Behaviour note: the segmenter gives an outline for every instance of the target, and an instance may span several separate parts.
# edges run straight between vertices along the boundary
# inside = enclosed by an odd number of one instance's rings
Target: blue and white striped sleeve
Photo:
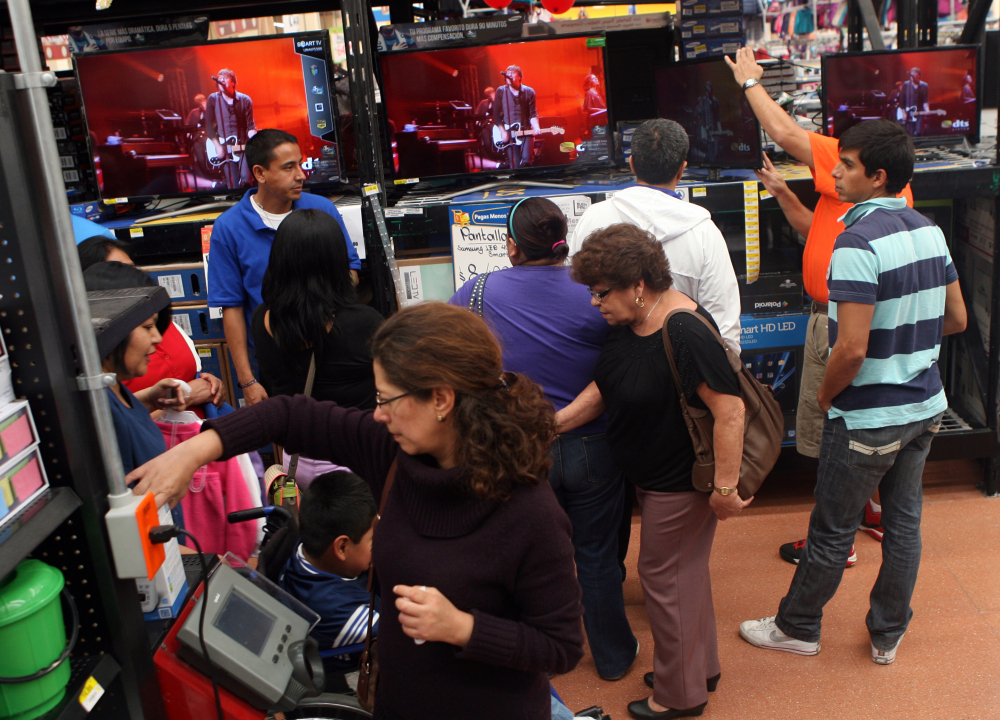
[[[879,265],[878,260],[868,241],[852,233],[842,233],[836,241],[828,272],[829,299],[833,302],[843,302],[875,305],[878,288]]]

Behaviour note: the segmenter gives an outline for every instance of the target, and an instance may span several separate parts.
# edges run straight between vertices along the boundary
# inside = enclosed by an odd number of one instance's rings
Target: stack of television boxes
[[[97,185],[89,154],[86,129],[84,124],[79,89],[75,78],[60,78],[56,86],[48,88],[48,96],[53,126],[65,185],[69,202],[75,204],[93,201],[98,198]],[[98,219],[94,213],[87,219]],[[81,211],[73,211],[77,214],[86,215]]]
[[[19,510],[25,507],[49,485],[38,448],[39,439],[28,402],[24,400],[15,401],[8,355],[2,337],[0,337],[0,538],[4,534],[3,525],[13,519]]]
[[[199,262],[167,265],[147,266],[140,268],[167,290],[172,300],[173,322],[178,326],[193,340],[203,370],[221,379],[226,392],[226,400],[235,407],[242,407],[245,403],[236,378],[236,371],[226,344],[220,309],[210,310],[207,305],[207,286],[205,266]],[[250,360],[256,376],[257,372],[256,361]]]
[[[741,0],[680,0],[680,49],[681,59],[688,60],[734,53],[745,44],[743,8]]]

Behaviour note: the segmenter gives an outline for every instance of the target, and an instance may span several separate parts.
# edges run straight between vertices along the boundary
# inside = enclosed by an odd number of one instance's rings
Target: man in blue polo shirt
[[[224,331],[237,372],[236,382],[243,391],[247,404],[251,405],[267,398],[267,393],[254,376],[250,363],[250,319],[255,308],[263,302],[261,294],[262,284],[276,230],[285,217],[296,209],[320,209],[335,218],[343,231],[351,267],[355,275],[361,264],[339,212],[330,200],[303,191],[305,175],[301,168],[302,154],[295,136],[275,128],[258,131],[247,143],[245,154],[258,188],[249,190],[238,204],[217,218],[212,231],[208,273],[208,303],[210,307],[222,307]]]
[[[777,616],[741,623],[740,636],[757,647],[813,656],[819,652],[822,609],[837,591],[867,500],[877,487],[881,493],[883,535],[883,562],[871,595],[867,619],[873,662],[890,665],[912,616],[910,604],[921,557],[922,472],[929,448],[947,405],[937,364],[942,336],[965,330],[967,317],[956,272],[941,230],[897,196],[913,174],[914,144],[902,126],[890,120],[876,120],[852,126],[839,140],[839,162],[832,172],[840,201],[855,203],[842,219],[847,229],[837,237],[828,273],[830,357],[816,399],[826,415],[820,448],[818,476],[807,541],[787,595],[781,600]]]

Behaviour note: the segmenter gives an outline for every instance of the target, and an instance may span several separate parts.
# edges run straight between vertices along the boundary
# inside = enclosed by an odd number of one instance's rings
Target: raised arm
[[[778,202],[789,223],[804,238],[808,237],[814,215],[813,211],[806,207],[788,187],[784,179],[771,162],[768,156],[764,154],[764,167],[760,170],[755,170],[758,179]]]
[[[773,101],[763,86],[758,84],[745,92],[746,97],[763,128],[779,146],[801,162],[813,169],[814,165],[808,131],[798,126],[788,113]],[[737,50],[735,62],[724,56],[732,72],[740,89],[748,79],[753,78],[759,81],[763,76],[764,69],[757,63],[752,49],[744,47]]]
[[[183,497],[194,472],[206,463],[251,451],[275,441],[291,453],[301,452],[312,458],[329,460],[350,468],[368,482],[375,497],[379,497],[388,468],[398,451],[398,446],[383,425],[373,419],[372,412],[340,407],[331,402],[322,402],[300,395],[295,397],[279,396],[205,423],[201,435],[179,445],[133,471],[126,479],[127,483],[138,482],[133,491],[138,494],[153,490],[160,505],[164,500],[174,504]]]

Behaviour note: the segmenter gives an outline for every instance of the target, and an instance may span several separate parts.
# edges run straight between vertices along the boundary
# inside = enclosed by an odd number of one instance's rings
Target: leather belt
[[[813,301],[811,305],[811,313],[817,313],[828,314],[828,304],[815,301]]]

